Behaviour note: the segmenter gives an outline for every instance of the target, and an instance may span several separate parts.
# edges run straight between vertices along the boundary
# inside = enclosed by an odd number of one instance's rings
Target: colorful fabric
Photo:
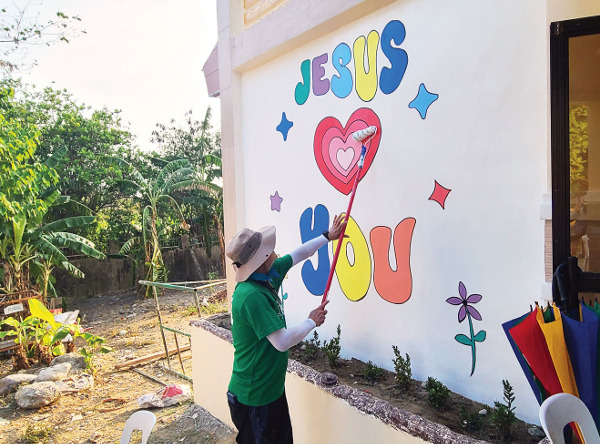
[[[509,330],[510,334],[529,365],[534,374],[541,382],[549,396],[562,392],[562,387],[554,367],[552,359],[544,336],[538,323],[537,318],[538,307],[536,307],[523,321]]]
[[[271,283],[260,282],[249,280],[238,283],[232,297],[232,330],[234,350],[234,361],[229,390],[236,395],[239,402],[248,406],[259,406],[268,404],[279,398],[283,394],[289,353],[277,351],[267,339],[269,334],[286,326],[282,302],[277,293],[283,279],[292,265],[292,259],[289,254],[276,260],[271,268],[278,276],[271,279]]]
[[[545,321],[546,317],[542,312],[542,310],[538,310],[536,316],[539,325],[545,338],[548,349],[563,391],[578,397],[579,396],[570,357],[566,345],[563,329],[563,324],[560,312],[558,308],[554,305],[553,309],[554,313],[552,317],[555,321]]]
[[[596,380],[597,368],[598,338],[599,322],[598,316],[590,309],[581,305],[582,321],[575,320],[567,316],[563,316],[563,324],[566,343],[569,351],[576,380],[580,399],[584,402],[590,411],[598,425],[598,410],[597,379]]]

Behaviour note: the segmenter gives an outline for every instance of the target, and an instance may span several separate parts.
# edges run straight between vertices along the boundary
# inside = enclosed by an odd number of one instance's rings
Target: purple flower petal
[[[466,309],[474,319],[481,321],[482,319],[482,318],[479,312],[473,307],[468,305],[467,304]]]
[[[466,317],[466,307],[463,305],[462,305],[459,310],[458,315],[458,319],[459,323],[463,321]]]
[[[456,297],[450,297],[445,301],[453,305],[461,305],[463,301],[460,298]]]
[[[479,294],[472,294],[468,296],[467,301],[467,302],[471,304],[479,302],[482,298],[483,297]]]
[[[461,280],[459,283],[459,293],[460,295],[463,300],[466,299],[467,293],[467,291],[465,285],[464,285]]]

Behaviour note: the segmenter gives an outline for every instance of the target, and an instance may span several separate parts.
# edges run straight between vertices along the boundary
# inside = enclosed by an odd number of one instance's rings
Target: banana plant
[[[181,221],[181,225],[185,230],[189,229],[178,203],[170,194],[180,189],[188,184],[191,176],[194,172],[188,160],[184,159],[175,160],[167,163],[155,178],[147,179],[130,163],[122,159],[114,157],[105,157],[108,164],[118,167],[126,177],[120,181],[121,186],[128,191],[132,198],[140,200],[143,204],[142,215],[142,241],[145,253],[145,264],[147,269],[146,280],[156,282],[166,282],[168,275],[163,259],[160,247],[160,236],[158,228],[159,210],[162,203],[169,205],[175,212]],[[130,239],[121,249],[120,254],[127,254],[136,240]],[[151,289],[146,288],[146,297]]]

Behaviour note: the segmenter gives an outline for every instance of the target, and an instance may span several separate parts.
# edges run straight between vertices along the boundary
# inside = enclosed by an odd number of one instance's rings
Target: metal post
[[[159,303],[157,292],[155,286],[152,286],[154,298],[155,298],[157,313],[159,321],[159,326],[166,355],[167,359],[167,363],[169,367],[169,369],[171,368],[170,361],[170,357],[168,348],[165,335],[163,330],[163,326],[161,313]]]

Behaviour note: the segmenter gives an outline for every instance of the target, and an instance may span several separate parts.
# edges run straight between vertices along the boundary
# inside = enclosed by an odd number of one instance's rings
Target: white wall
[[[246,226],[277,225],[278,235],[277,253],[285,254],[300,243],[299,219],[303,211],[322,203],[332,215],[345,210],[349,199],[326,181],[314,161],[313,141],[317,125],[324,117],[334,116],[344,125],[352,112],[361,107],[369,107],[381,118],[381,144],[371,167],[359,187],[352,214],[365,237],[373,255],[368,233],[376,226],[394,227],[405,218],[416,218],[411,250],[412,294],[404,304],[389,303],[378,295],[371,278],[369,291],[361,301],[348,301],[334,278],[327,322],[319,331],[321,338],[332,338],[339,323],[342,329],[342,354],[392,369],[392,344],[411,356],[415,378],[436,377],[458,393],[490,404],[502,398],[502,379],[509,379],[517,394],[517,411],[520,417],[537,422],[537,404],[501,329],[501,323],[521,315],[538,296],[543,279],[543,224],[538,214],[542,195],[547,192],[547,26],[543,0],[491,2],[431,0],[395,3],[242,75],[242,106]],[[375,30],[380,33],[392,19],[403,22],[407,37],[400,47],[408,53],[408,68],[398,88],[388,96],[379,90],[371,102],[363,102],[354,91],[342,100],[330,91],[321,97],[311,94],[304,105],[296,104],[293,88],[301,81],[300,64],[327,52],[326,78],[333,76],[332,51],[342,41],[352,47],[354,40]],[[445,299],[458,295],[458,285],[462,280],[469,294],[482,294],[483,300],[475,305],[484,319],[473,327],[488,332],[485,341],[476,345],[476,370],[471,377],[471,348],[454,341],[455,334],[469,335],[468,321],[457,322],[458,307],[448,304]],[[302,319],[321,299],[308,293],[298,266],[290,272],[283,289],[287,292],[286,313],[290,326]],[[408,104],[414,99],[421,83],[438,96],[423,120]],[[451,190],[444,209],[429,199],[436,181]],[[276,129],[283,111],[293,123],[286,142]],[[269,197],[277,191],[283,199],[280,212],[271,210]],[[377,71],[390,64],[379,48]]]

